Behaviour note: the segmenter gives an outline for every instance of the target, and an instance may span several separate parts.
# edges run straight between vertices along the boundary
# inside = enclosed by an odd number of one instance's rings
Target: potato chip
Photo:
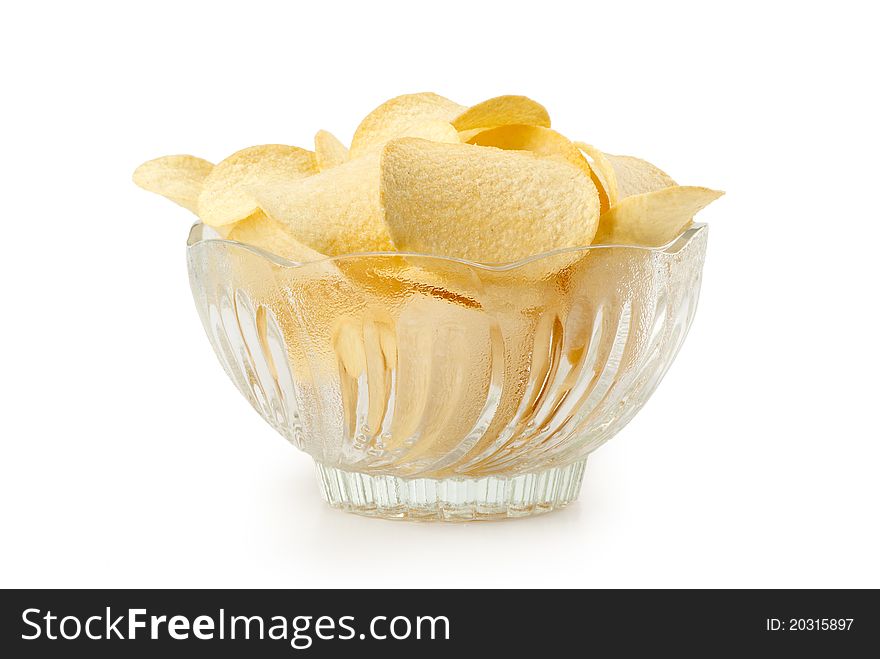
[[[506,95],[486,100],[463,111],[452,119],[453,126],[459,131],[465,131],[517,124],[550,127],[550,118],[546,109],[540,104],[524,96]]]
[[[229,240],[240,242],[254,246],[276,255],[295,262],[305,263],[323,260],[326,256],[301,243],[292,236],[279,224],[258,210],[254,214],[232,226],[227,236]]]
[[[317,166],[321,172],[339,165],[347,161],[349,156],[348,149],[333,135],[327,131],[321,130],[316,133],[314,140],[315,148],[315,155]]]
[[[219,163],[206,178],[198,200],[198,214],[204,223],[213,226],[220,226],[243,220],[258,210],[258,206],[250,192],[251,187],[257,185],[263,186],[288,182],[313,175],[318,172],[314,153],[297,147],[284,145],[262,145],[247,148],[237,152]]]
[[[188,155],[174,155],[157,158],[144,163],[135,170],[132,177],[135,184],[144,189],[161,195],[197,214],[197,201],[205,179],[215,166],[206,160]]]
[[[257,183],[250,189],[259,206],[268,216],[281,224],[292,236],[312,248],[329,256],[355,252],[386,251],[394,248],[382,218],[382,211],[379,201],[379,151],[348,162],[305,179]]]
[[[418,138],[445,143],[460,143],[459,134],[449,122],[436,119],[424,119],[407,122],[402,122],[396,125],[393,138],[406,137]],[[361,157],[372,152],[378,152],[392,136],[374,145],[366,151],[360,151],[354,152],[356,157]]]
[[[355,158],[380,147],[390,140],[400,137],[419,137],[441,141],[457,142],[459,137],[449,139],[454,130],[448,131],[443,129],[442,124],[451,125],[451,120],[466,109],[450,100],[433,93],[418,93],[399,96],[384,103],[368,114],[355,131],[350,150],[351,157]],[[445,139],[436,139],[438,134]]]
[[[341,371],[353,379],[357,379],[367,368],[367,359],[363,339],[363,321],[359,318],[342,317],[338,319],[332,332],[332,340],[334,351],[339,360]]]
[[[605,153],[593,146],[582,142],[574,142],[575,146],[589,157],[592,169],[599,179],[606,193],[609,202],[609,206],[613,206],[618,202],[619,198],[616,176],[613,165]]]
[[[641,159],[631,156],[606,154],[614,169],[618,193],[618,201],[630,196],[661,190],[668,187],[675,186],[676,182],[667,174],[651,163]]]
[[[457,257],[483,263],[505,263],[553,249],[590,244],[598,224],[599,202],[597,190],[589,177],[583,170],[560,159],[541,157],[525,151],[510,151],[464,144],[443,144],[411,138],[390,141],[384,148],[381,165],[381,198],[387,224],[395,246],[400,250]]]
[[[593,244],[629,244],[651,246],[660,246],[669,242],[677,236],[689,225],[696,214],[710,203],[725,193],[701,187],[673,186],[650,192],[630,196],[622,199],[601,217]]]
[[[474,137],[475,137],[481,133],[495,127],[482,127],[484,128],[471,129],[464,131],[458,131],[458,137],[460,142],[465,143],[471,143]]]
[[[605,153],[593,146],[580,142],[575,142],[577,147],[591,158],[594,169],[599,175],[601,181],[605,186],[611,206],[628,196],[650,192],[677,185],[675,181],[667,174],[651,163],[633,156],[617,155]]]
[[[392,371],[397,367],[397,349],[394,322],[387,314],[379,312],[337,318],[332,334],[333,351],[338,362],[346,432],[350,436],[360,434],[374,439],[382,430],[382,422],[386,415],[386,404],[390,396],[394,377]],[[362,417],[358,398],[368,401]]]
[[[598,191],[600,200],[600,213],[609,209],[609,200],[601,181],[593,171],[590,165],[579,149],[563,135],[549,128],[516,124],[489,129],[479,132],[467,142],[482,146],[490,146],[508,150],[523,150],[549,157],[560,157],[583,170],[592,180]]]

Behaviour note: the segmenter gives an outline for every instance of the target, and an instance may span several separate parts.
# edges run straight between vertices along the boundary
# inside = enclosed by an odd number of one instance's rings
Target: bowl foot
[[[577,462],[536,472],[506,476],[493,475],[477,478],[456,477],[443,479],[417,478],[406,479],[395,476],[346,471],[333,467],[316,463],[322,497],[332,507],[361,515],[390,519],[445,521],[493,520],[524,517],[543,513],[564,507],[576,499],[580,491],[586,462],[585,458]]]

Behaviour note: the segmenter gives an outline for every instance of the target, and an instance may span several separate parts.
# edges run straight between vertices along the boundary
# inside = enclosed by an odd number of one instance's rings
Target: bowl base
[[[493,475],[477,478],[454,477],[445,479],[415,478],[408,479],[395,476],[346,471],[316,462],[322,498],[332,507],[361,515],[389,519],[439,521],[462,521],[493,520],[526,517],[562,508],[576,499],[580,491],[586,463],[585,458],[577,462],[536,472],[506,476]]]

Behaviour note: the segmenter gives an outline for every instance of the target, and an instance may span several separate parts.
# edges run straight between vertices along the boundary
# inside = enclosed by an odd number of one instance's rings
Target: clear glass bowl
[[[618,432],[642,407],[668,369],[684,339],[697,305],[707,237],[706,225],[695,225],[664,247],[598,246],[554,251],[505,266],[486,266],[454,259],[412,254],[380,253],[341,256],[306,264],[291,262],[251,246],[222,239],[210,229],[196,223],[188,240],[188,265],[194,299],[211,344],[227,374],[262,417],[293,444],[315,458],[322,496],[333,507],[377,517],[449,520],[493,519],[525,516],[560,508],[578,498],[587,455]]]

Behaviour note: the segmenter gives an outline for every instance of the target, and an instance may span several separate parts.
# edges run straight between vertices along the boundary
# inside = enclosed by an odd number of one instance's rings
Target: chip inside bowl
[[[632,156],[607,154],[593,146],[582,142],[575,142],[576,146],[590,157],[593,168],[598,174],[606,190],[610,205],[616,204],[619,200],[632,195],[650,192],[677,185],[670,176],[650,162]]]
[[[133,181],[142,188],[161,195],[194,213],[198,211],[198,198],[205,180],[214,168],[213,164],[203,159],[188,155],[173,155],[158,158],[145,162],[136,169],[133,175]]]
[[[254,214],[242,221],[235,224],[228,233],[228,239],[255,246],[268,252],[296,262],[305,263],[318,261],[327,257],[323,254],[310,248],[299,241],[279,223],[266,216],[262,211],[258,210]]]
[[[457,132],[450,121],[463,112],[465,108],[448,99],[433,93],[419,93],[398,96],[382,104],[365,117],[356,130],[351,145],[351,157],[356,158],[380,147],[390,140],[401,137],[419,137],[441,141],[458,142]]]
[[[546,158],[524,151],[511,151],[465,144],[440,144],[424,140],[406,138],[389,142],[383,152],[381,164],[381,198],[386,225],[397,250],[451,256],[483,263],[504,263],[558,248],[588,245],[593,238],[600,214],[599,196],[595,186],[584,170],[561,159]]]
[[[321,130],[316,133],[314,140],[315,146],[315,157],[317,166],[320,171],[324,171],[340,165],[348,160],[349,156],[349,150],[332,134],[327,131]]]
[[[248,217],[258,210],[258,206],[251,192],[251,187],[269,185],[307,177],[317,173],[318,169],[314,153],[294,146],[275,144],[249,147],[239,151],[225,159],[215,166],[205,179],[198,200],[198,215],[204,223],[213,226],[221,226],[239,221]]]
[[[271,218],[285,227],[287,231],[299,241],[317,251],[328,255],[393,250],[393,245],[385,225],[379,198],[379,153],[377,152],[347,162],[318,174],[301,179],[255,182],[249,190],[259,207]]]
[[[459,131],[464,131],[516,124],[550,127],[551,123],[549,114],[543,105],[525,96],[511,95],[507,95],[492,98],[477,104],[465,110],[452,119],[453,126]]]
[[[604,187],[587,160],[575,144],[559,133],[549,128],[538,126],[513,124],[480,131],[467,141],[471,144],[495,147],[507,150],[524,150],[543,156],[560,158],[578,167],[590,176],[599,193],[601,213],[609,209],[609,200]]]
[[[594,241],[597,244],[629,244],[651,246],[661,246],[671,241],[683,231],[692,221],[693,217],[710,203],[725,193],[703,187],[681,186],[673,186],[650,192],[629,196],[621,200],[602,216]]]

